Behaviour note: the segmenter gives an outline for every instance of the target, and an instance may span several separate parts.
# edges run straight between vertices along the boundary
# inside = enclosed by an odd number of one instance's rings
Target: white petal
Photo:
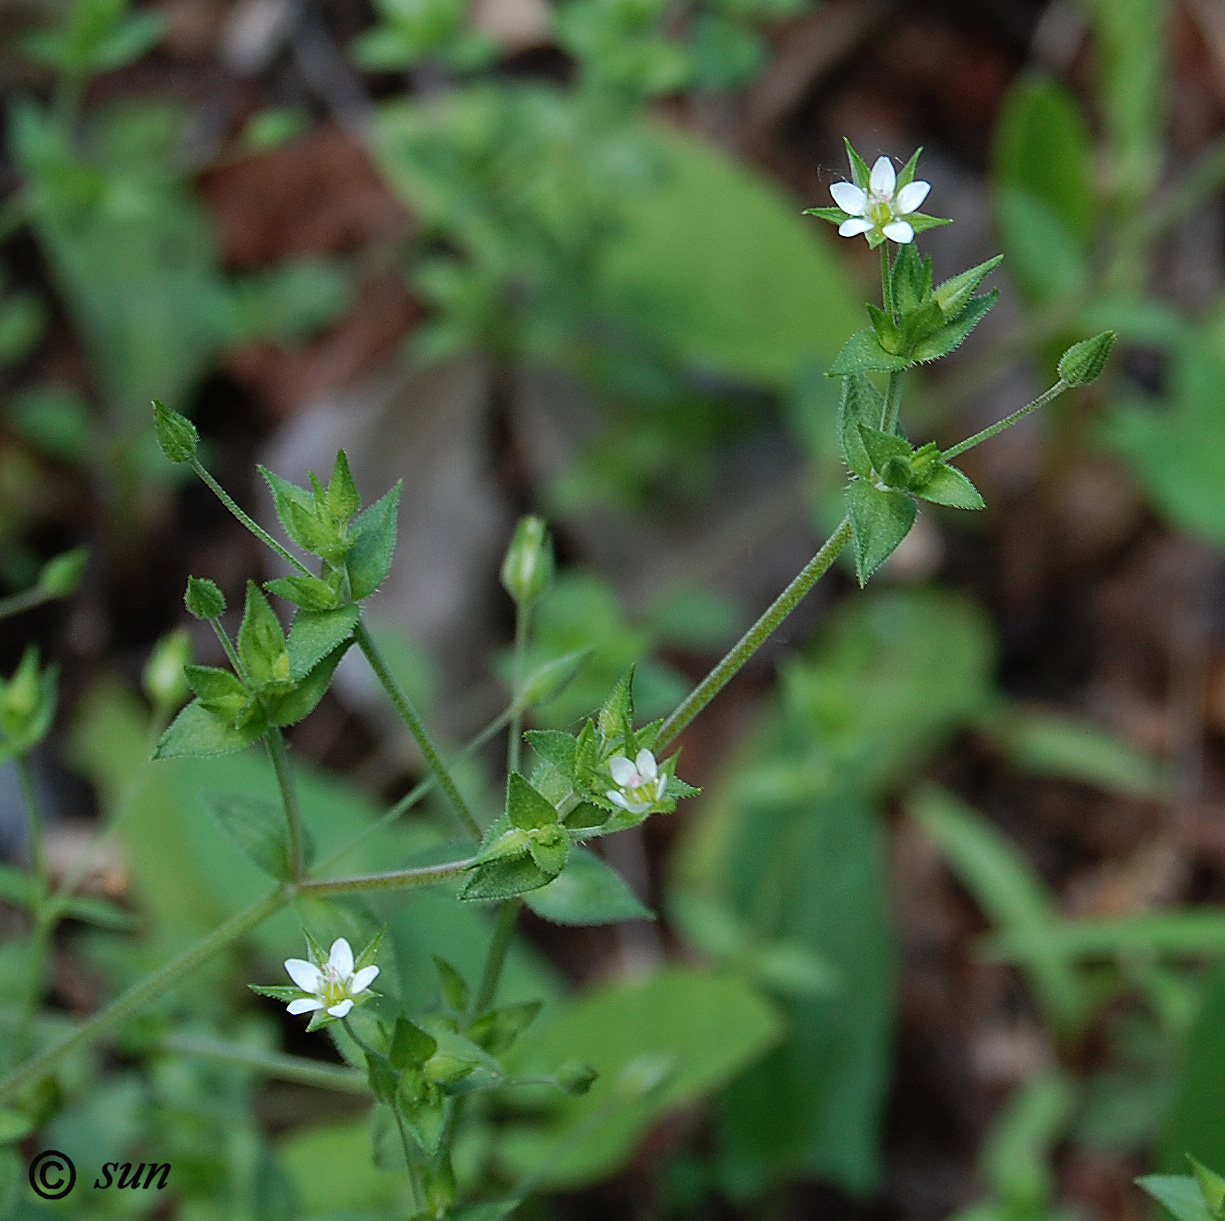
[[[649,749],[644,748],[639,751],[635,761],[635,766],[642,779],[649,782],[655,779],[657,772],[657,767],[655,757]]]
[[[839,235],[846,237],[851,237],[868,232],[874,228],[873,223],[865,218],[853,217],[841,223],[838,230]]]
[[[379,966],[370,965],[356,972],[349,986],[349,990],[354,996],[367,989],[380,972]]]
[[[332,967],[342,979],[353,973],[354,960],[351,947],[345,938],[339,938],[334,941],[329,954],[328,965]]]
[[[297,1015],[318,1010],[323,1008],[323,1002],[314,998],[300,998],[289,1002],[287,1006],[288,1012],[292,1015]]]
[[[625,786],[633,783],[636,773],[634,766],[625,755],[618,755],[609,760],[609,770],[614,780],[618,785]]]
[[[895,203],[895,211],[905,214],[916,211],[923,202],[930,190],[930,183],[918,180],[909,183],[898,191]]]
[[[884,227],[882,231],[887,238],[899,244],[907,244],[914,240],[915,232],[910,223],[903,220],[895,220]]]
[[[882,198],[892,197],[896,187],[896,173],[890,159],[883,155],[877,159],[872,168],[870,176],[870,187],[872,194]]]
[[[350,999],[346,999],[332,1006],[327,1009],[327,1013],[331,1016],[337,1018],[343,1018],[354,1008],[354,1002]]]
[[[630,803],[621,792],[614,790],[608,790],[606,794],[607,799],[612,803],[628,810],[632,808]]]
[[[322,981],[322,977],[318,968],[311,962],[299,959],[289,959],[284,962],[285,969],[295,984],[305,992],[315,993],[319,991]]]
[[[868,202],[866,193],[862,189],[850,182],[841,181],[831,185],[830,192],[837,205],[845,211],[852,215],[860,215],[865,211]]]

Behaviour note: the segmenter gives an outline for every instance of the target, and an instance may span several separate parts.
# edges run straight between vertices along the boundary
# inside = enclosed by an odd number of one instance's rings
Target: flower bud
[[[555,1076],[558,1086],[566,1093],[575,1096],[586,1094],[599,1075],[596,1069],[584,1061],[572,1060],[563,1063],[556,1071]]]
[[[195,427],[187,417],[166,407],[159,400],[153,400],[154,419],[158,443],[165,456],[174,463],[186,462],[194,456],[199,442],[199,435]]]
[[[155,707],[165,709],[173,709],[180,705],[187,697],[189,690],[183,668],[191,663],[192,652],[189,634],[182,627],[165,635],[156,643],[142,674],[142,685],[144,692]]]
[[[211,580],[189,576],[184,600],[187,610],[195,617],[202,620],[207,620],[219,617],[226,610],[226,600],[220,588]]]
[[[537,516],[529,515],[520,519],[501,568],[501,582],[508,593],[521,609],[530,607],[548,587],[552,580],[554,567],[552,541],[544,521]]]
[[[1084,386],[1095,380],[1102,372],[1111,349],[1117,337],[1115,331],[1106,331],[1094,337],[1074,344],[1063,354],[1058,366],[1058,376],[1070,387]]]
[[[75,593],[79,585],[89,554],[87,548],[79,547],[54,557],[45,564],[40,573],[38,581],[39,588],[50,597],[58,598],[67,597]]]

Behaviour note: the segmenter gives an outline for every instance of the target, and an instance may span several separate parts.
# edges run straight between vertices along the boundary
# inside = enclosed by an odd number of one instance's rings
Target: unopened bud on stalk
[[[202,620],[215,619],[225,612],[226,600],[220,588],[210,579],[189,576],[184,600],[187,610],[195,617]]]
[[[199,435],[195,427],[187,417],[164,406],[160,401],[155,399],[153,403],[154,419],[158,443],[165,456],[174,463],[186,462],[195,455],[199,441]]]
[[[551,584],[554,568],[552,541],[544,521],[539,516],[529,515],[520,519],[502,565],[500,574],[503,587],[521,609],[531,607]]]
[[[1103,370],[1112,347],[1117,337],[1115,331],[1107,331],[1089,339],[1074,344],[1063,354],[1058,366],[1058,376],[1070,387],[1084,386],[1095,380]]]

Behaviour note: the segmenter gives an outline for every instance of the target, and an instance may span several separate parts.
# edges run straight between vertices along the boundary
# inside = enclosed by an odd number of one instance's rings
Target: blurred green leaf
[[[526,903],[538,916],[562,925],[596,925],[634,919],[654,919],[651,911],[640,902],[617,872],[587,849],[573,849],[563,872],[542,888],[526,896]]]
[[[1164,1206],[1179,1221],[1217,1221],[1209,1208],[1196,1177],[1189,1175],[1147,1175],[1136,1179],[1136,1183],[1154,1199]]]

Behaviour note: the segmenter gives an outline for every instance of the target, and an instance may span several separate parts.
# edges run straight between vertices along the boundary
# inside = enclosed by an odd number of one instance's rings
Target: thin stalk
[[[388,669],[375,643],[360,617],[354,630],[354,637],[376,676],[410,731],[443,792],[471,836],[478,841],[482,838],[482,832],[441,758],[422,721],[412,706],[408,698]]]
[[[892,320],[895,316],[895,308],[892,289],[892,282],[890,260],[888,249],[888,241],[880,243],[880,254],[882,289],[882,299],[885,312]]]
[[[264,736],[267,751],[273,766],[285,816],[287,831],[288,863],[291,877],[296,881],[301,880],[304,869],[303,841],[300,810],[288,763],[283,736],[277,726],[270,726]]]
[[[8,1097],[34,1082],[67,1054],[91,1043],[185,978],[290,902],[294,893],[293,887],[281,886],[262,899],[238,913],[165,966],[136,985],[59,1040],[0,1080],[0,1100]]]
[[[392,1108],[400,1138],[406,1163],[406,1168],[414,1212],[418,1214],[424,1205],[424,1195],[420,1181],[420,1176],[413,1155],[409,1136],[398,1103],[393,1101]]]
[[[436,778],[431,774],[422,780],[377,819],[316,867],[316,871],[324,871],[334,865],[366,839],[395,820],[425,797],[436,785]],[[513,708],[508,708],[492,720],[460,749],[459,755],[465,755],[479,749],[505,727],[513,714]]]
[[[436,865],[335,879],[306,879],[297,886],[298,892],[304,895],[330,895],[363,891],[408,888],[435,884],[457,878],[477,863],[477,857]]]
[[[241,678],[245,678],[245,671],[240,658],[233,644],[225,630],[219,617],[213,617],[208,621],[221,645],[236,674]]]
[[[531,613],[530,605],[516,604],[516,611],[512,674],[513,694],[507,756],[507,772],[519,771],[520,763],[523,713],[521,698],[524,673],[527,637]]]
[[[946,461],[961,454],[998,434],[1028,415],[1046,405],[1070,387],[1061,378],[1040,396],[1024,407],[941,453],[941,459]]]
[[[42,990],[42,983],[51,927],[48,915],[49,882],[40,809],[28,758],[20,755],[16,761],[26,819],[32,878],[34,886],[31,905],[33,923],[31,957],[27,992],[20,1013],[12,1047],[12,1063],[17,1064],[26,1056]]]
[[[231,513],[245,528],[287,562],[304,575],[314,577],[314,573],[291,553],[248,515],[241,508],[213,477],[198,459],[194,455],[187,459],[192,469],[211,490]]]
[[[503,902],[499,907],[479,986],[473,1002],[471,1016],[475,1020],[488,1010],[493,1004],[523,901],[519,898],[513,898]]]
[[[46,591],[40,585],[36,584],[27,589],[0,599],[0,619],[8,618],[37,607],[55,599],[59,595]]]
[[[655,748],[657,752],[669,745],[756,652],[831,565],[853,536],[849,517],[845,517],[810,561],[707,676],[686,696],[661,726]]]
[[[900,412],[901,394],[904,373],[900,371],[890,371],[882,416],[881,430],[887,433],[893,433],[896,428]]]
[[[160,1041],[159,1048],[170,1053],[207,1058],[256,1069],[269,1077],[338,1092],[369,1096],[369,1082],[361,1072],[327,1064],[301,1056],[290,1055],[204,1038],[189,1036],[170,1036]]]

